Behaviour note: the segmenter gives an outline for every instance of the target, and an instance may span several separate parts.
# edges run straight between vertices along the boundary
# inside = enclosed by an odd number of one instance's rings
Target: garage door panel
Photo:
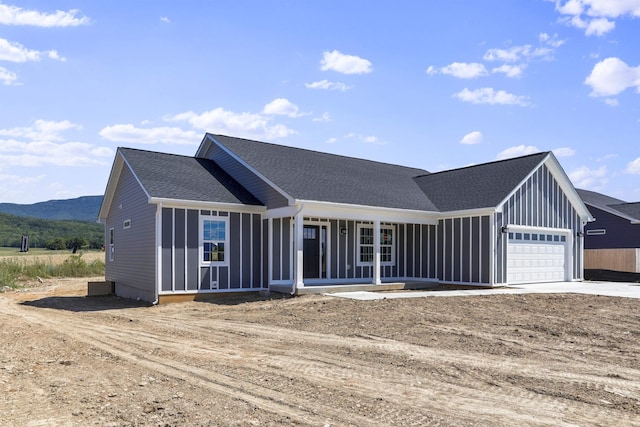
[[[533,231],[525,233],[509,233],[507,257],[507,279],[510,284],[520,283],[562,281],[566,279],[567,268],[565,259],[568,252],[566,239],[563,235],[549,234],[539,234]]]

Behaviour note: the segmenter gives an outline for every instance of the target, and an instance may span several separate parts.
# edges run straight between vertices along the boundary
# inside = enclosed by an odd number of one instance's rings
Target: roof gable
[[[212,161],[205,159],[126,148],[120,148],[119,151],[150,198],[167,199],[252,205],[260,205],[259,201],[248,192]]]
[[[428,172],[422,169],[408,167],[337,155],[298,148],[249,140],[221,135],[208,135],[212,141],[224,147],[256,172],[278,187],[294,200],[313,201],[416,210],[433,211],[437,209],[411,178]]]

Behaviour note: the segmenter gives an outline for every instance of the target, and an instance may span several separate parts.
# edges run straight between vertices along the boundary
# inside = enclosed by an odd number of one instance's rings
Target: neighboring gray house
[[[118,148],[98,219],[106,225],[106,280],[114,282],[117,295],[155,302],[199,297],[203,294],[268,289],[299,294],[314,288],[368,284],[382,288],[387,283],[434,282],[494,287],[528,282],[582,280],[583,242],[580,237],[585,223],[593,219],[553,154],[548,152],[436,173],[418,169],[220,135],[206,134],[194,158],[125,148]]]
[[[594,217],[594,221],[585,226],[584,236],[585,260],[585,269],[593,271],[589,274],[597,279],[613,278],[613,276],[602,276],[599,270],[608,270],[625,272],[640,273],[640,202],[630,203],[598,193],[593,191],[578,189],[578,193]]]
[[[640,202],[630,203],[589,190],[577,189],[578,193],[596,220],[585,226],[585,249],[633,248],[640,248]]]

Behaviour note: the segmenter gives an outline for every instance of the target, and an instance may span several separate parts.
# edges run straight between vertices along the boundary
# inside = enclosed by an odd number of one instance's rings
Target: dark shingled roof
[[[415,181],[433,203],[442,211],[451,211],[495,207],[509,195],[549,154],[549,152],[542,152],[536,154],[445,171],[417,177]]]
[[[625,201],[618,199],[596,192],[588,190],[580,189],[576,189],[579,195],[586,204],[589,204],[595,207],[600,207],[600,208],[609,206],[609,205],[626,203]]]
[[[577,192],[585,203],[592,206],[615,214],[616,212],[622,216],[628,218],[632,218],[636,220],[640,220],[640,202],[631,203],[596,192],[582,189],[577,189]]]
[[[151,197],[171,199],[251,205],[261,205],[259,201],[212,161],[205,159],[126,148],[118,148],[131,167],[144,188]]]
[[[640,202],[636,202],[634,203],[628,203],[609,205],[609,207],[637,220],[640,220]]]
[[[295,199],[394,208],[430,211],[437,211],[436,207],[411,178],[428,173],[426,170],[360,159],[303,149],[243,139],[221,135],[209,135],[216,140],[265,177]]]

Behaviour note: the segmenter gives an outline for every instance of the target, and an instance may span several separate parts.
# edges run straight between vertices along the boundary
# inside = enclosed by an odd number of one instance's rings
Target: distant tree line
[[[29,237],[29,246],[34,248],[63,249],[100,249],[104,243],[104,226],[100,224],[82,221],[50,220],[17,216],[0,213],[0,247],[20,247],[23,234]]]

